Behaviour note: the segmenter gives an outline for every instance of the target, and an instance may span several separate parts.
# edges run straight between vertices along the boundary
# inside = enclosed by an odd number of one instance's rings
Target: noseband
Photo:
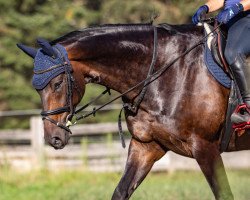
[[[47,120],[52,123],[61,128],[71,133],[71,130],[68,128],[67,123],[73,116],[75,111],[73,103],[73,87],[75,87],[76,88],[79,95],[80,95],[80,92],[77,86],[77,84],[75,84],[75,80],[71,72],[72,68],[70,63],[67,60],[62,54],[60,50],[55,47],[61,56],[63,63],[56,65],[53,66],[48,69],[44,70],[34,71],[34,74],[42,74],[48,72],[52,70],[60,67],[64,67],[64,72],[66,76],[67,86],[67,98],[66,103],[68,104],[62,107],[50,110],[45,111],[44,109],[41,113],[41,115],[43,120]],[[55,120],[50,117],[50,116],[64,113],[67,112],[69,113],[66,118],[66,121],[63,123]]]
[[[78,120],[93,115],[104,107],[118,99],[124,96],[128,93],[137,88],[143,85],[143,89],[152,82],[162,75],[168,69],[178,60],[183,57],[198,46],[204,43],[208,36],[221,26],[219,25],[212,31],[188,49],[175,58],[169,63],[164,66],[156,72],[152,73],[153,67],[155,63],[157,45],[156,47],[157,37],[157,30],[154,26],[154,52],[150,69],[147,78],[143,80],[123,93],[119,95],[103,105],[97,108],[95,108],[87,114],[81,115],[76,117],[76,121],[73,123],[70,121],[74,115],[82,111],[97,99],[98,99],[103,95],[110,91],[108,87],[101,95],[100,95],[93,101],[83,106],[79,109],[75,111],[73,103],[73,86],[77,91],[81,99],[81,93],[75,82],[74,78],[71,73],[72,68],[70,63],[63,55],[62,58],[64,62],[61,64],[53,66],[48,69],[34,72],[36,74],[41,74],[52,70],[56,68],[64,66],[64,71],[67,78],[67,105],[62,107],[51,110],[41,112],[42,118],[43,120],[47,120],[59,127],[71,133],[69,126],[76,124]],[[65,113],[65,112],[69,112],[65,122],[63,123],[56,121],[49,116],[54,115]],[[140,104],[142,100],[146,90],[141,90],[140,94],[143,94],[139,97],[138,104]],[[131,105],[127,106],[132,108],[135,106]],[[61,55],[63,54],[57,49]],[[134,104],[138,106],[137,103]],[[134,109],[130,110],[133,111]]]

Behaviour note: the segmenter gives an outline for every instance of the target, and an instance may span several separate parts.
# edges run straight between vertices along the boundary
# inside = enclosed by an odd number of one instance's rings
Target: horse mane
[[[73,31],[66,34],[50,42],[51,45],[55,45],[57,43],[62,43],[66,42],[66,43],[76,38],[83,37],[101,35],[99,34],[104,34],[108,32],[117,32],[117,29],[119,29],[119,31],[126,30],[132,30],[130,31],[141,29],[146,30],[150,30],[148,29],[152,28],[152,23],[148,23],[142,24],[143,23],[140,23],[136,24],[105,24],[96,26],[92,26],[78,30]]]
[[[94,26],[92,26],[78,30],[73,31],[66,34],[50,42],[51,45],[54,45],[58,43],[69,43],[80,38],[86,37],[90,37],[109,33],[113,33],[115,34],[121,31],[130,31],[143,30],[147,30],[152,29],[153,26],[152,23],[138,23],[136,24],[106,24]],[[198,28],[197,27],[196,25],[190,24],[174,25],[166,23],[162,23],[157,25],[156,26],[163,29],[172,35],[175,34],[183,34],[193,31]]]

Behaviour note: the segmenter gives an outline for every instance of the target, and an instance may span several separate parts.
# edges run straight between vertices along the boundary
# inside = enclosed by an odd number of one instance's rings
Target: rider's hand
[[[226,9],[221,11],[217,16],[217,18],[216,16],[218,22],[221,23],[225,24],[229,22],[231,19],[244,10],[243,5],[239,3],[238,3],[234,5],[233,5],[230,7]]]
[[[203,20],[203,18],[204,20],[207,13],[208,13],[209,9],[207,5],[204,5],[200,7],[193,16],[192,18],[192,22],[195,24],[197,24]]]

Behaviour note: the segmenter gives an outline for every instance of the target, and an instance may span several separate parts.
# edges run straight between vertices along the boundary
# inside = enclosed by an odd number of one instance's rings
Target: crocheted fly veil
[[[34,59],[34,75],[32,79],[32,85],[33,85],[35,89],[40,90],[44,88],[51,80],[60,74],[65,72],[69,72],[72,71],[72,70],[68,57],[66,49],[61,45],[57,44],[53,46],[51,46],[49,42],[43,39],[39,38],[37,41],[41,48],[37,49],[23,45],[24,44],[17,44],[17,46],[27,54]]]

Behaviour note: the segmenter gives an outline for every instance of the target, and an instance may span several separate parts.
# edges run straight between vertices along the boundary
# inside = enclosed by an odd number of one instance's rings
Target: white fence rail
[[[44,141],[43,123],[40,117],[32,117],[30,121],[30,130],[8,130],[0,131],[0,165],[8,165],[14,168],[24,170],[31,170],[37,168],[47,168],[52,169],[65,168],[89,168],[90,170],[101,171],[115,171],[120,170],[123,168],[127,153],[127,149],[124,150],[121,146],[120,141],[113,141],[113,133],[118,132],[117,123],[109,123],[89,124],[79,125],[71,127],[72,133],[72,141],[75,138],[80,138],[81,142],[76,144],[73,141],[62,150],[55,150],[51,147],[45,144]],[[88,141],[90,136],[93,137],[103,137],[102,141],[94,142]],[[124,131],[127,131],[127,125],[123,122],[122,124]]]
[[[119,139],[113,139],[115,138],[113,133],[118,133],[117,123],[111,123],[91,124],[79,125],[72,127],[73,136],[69,145],[62,150],[55,150],[44,143],[43,136],[43,124],[40,117],[32,117],[30,121],[31,125],[31,130],[12,130],[0,131],[0,165],[5,165],[22,171],[26,170],[30,170],[38,168],[47,168],[52,170],[65,169],[69,168],[72,169],[86,169],[96,171],[122,171],[125,165],[128,147],[125,149],[122,148]],[[154,165],[153,170],[160,170],[193,169],[198,169],[196,162],[192,159],[182,157],[170,152]],[[226,167],[235,168],[250,168],[250,152],[246,151],[241,152],[225,153],[223,157]],[[126,132],[127,129],[126,124],[123,121],[123,127]],[[74,142],[74,140],[80,138],[81,142]],[[129,137],[126,141],[127,147],[129,144]],[[103,138],[100,140],[96,141],[96,138]]]

